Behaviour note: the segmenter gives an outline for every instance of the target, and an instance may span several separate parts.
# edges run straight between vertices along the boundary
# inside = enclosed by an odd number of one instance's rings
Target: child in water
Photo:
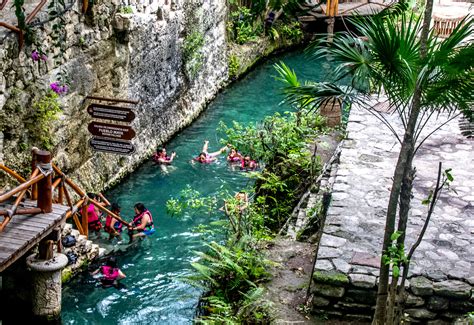
[[[216,157],[226,150],[227,146],[224,147],[215,152],[211,153],[208,153],[208,146],[209,142],[207,139],[204,143],[202,150],[198,157],[194,158],[193,161],[196,161],[200,163],[210,163],[216,160],[218,159]]]
[[[121,222],[117,220],[111,215],[107,215],[106,220],[105,228],[104,228],[107,233],[109,233],[109,240],[111,240],[116,237],[117,237],[121,240],[122,239],[121,235],[123,226]],[[113,202],[111,206],[111,211],[116,215],[120,217],[120,214],[121,208],[118,203]]]
[[[116,257],[110,257],[107,261],[105,265],[103,265],[98,269],[93,272],[92,271],[92,275],[101,274],[100,280],[104,288],[113,286],[117,288],[119,287],[119,281],[127,276],[117,267]]]

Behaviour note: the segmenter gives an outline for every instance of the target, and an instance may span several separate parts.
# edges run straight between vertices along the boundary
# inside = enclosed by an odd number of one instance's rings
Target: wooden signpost
[[[135,114],[130,108],[126,107],[112,106],[108,105],[94,104],[90,104],[87,109],[87,111],[93,118],[97,118],[110,120],[122,122],[132,122],[135,118]]]
[[[92,122],[88,125],[88,129],[91,134],[95,136],[105,137],[109,138],[125,140],[132,140],[135,136],[135,132],[130,126],[114,124],[110,124],[98,122]]]
[[[104,152],[119,154],[125,155],[129,155],[135,152],[135,147],[130,141],[122,140],[114,140],[109,138],[101,137],[94,137],[89,140],[89,144],[94,150]]]
[[[94,118],[104,120],[115,121],[115,124],[96,121],[89,123],[88,130],[94,136],[88,141],[91,148],[97,151],[125,155],[129,155],[135,152],[135,147],[130,140],[134,138],[136,134],[129,124],[137,117],[130,107],[117,106],[95,103],[91,103],[87,108],[88,114]],[[138,104],[138,101],[125,99],[118,99],[92,96],[88,96],[87,99],[120,103],[126,103],[134,105]]]

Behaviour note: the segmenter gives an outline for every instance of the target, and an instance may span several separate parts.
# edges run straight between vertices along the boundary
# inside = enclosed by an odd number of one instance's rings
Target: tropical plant
[[[210,291],[205,298],[204,311],[204,315],[198,318],[198,323],[215,324],[213,323],[238,324],[243,322],[252,323],[269,319],[268,312],[264,304],[257,304],[264,291],[257,285],[268,279],[269,274],[265,271],[269,262],[263,258],[259,252],[241,240],[238,244],[226,247],[213,242],[207,245],[209,249],[208,253],[196,252],[201,261],[192,263],[193,268],[197,271],[194,275],[188,277],[187,281],[196,286]]]
[[[296,85],[286,81],[286,100],[311,109],[318,109],[324,101],[330,98],[337,98],[344,102],[354,102],[362,107],[369,108],[367,104],[371,98],[385,91],[390,103],[402,122],[404,129],[404,135],[400,137],[382,114],[369,110],[374,114],[389,128],[401,144],[401,148],[394,175],[387,212],[382,255],[387,255],[392,244],[391,236],[397,231],[401,234],[396,240],[399,250],[404,245],[407,221],[414,175],[412,164],[413,158],[417,150],[426,139],[421,133],[429,119],[443,111],[448,114],[448,121],[456,117],[462,112],[472,120],[473,90],[474,82],[474,45],[468,38],[473,32],[473,18],[467,18],[444,40],[437,38],[434,32],[429,30],[432,8],[432,0],[428,0],[423,22],[411,15],[403,15],[399,23],[392,17],[399,12],[387,10],[370,18],[355,18],[350,20],[363,38],[350,33],[343,33],[335,36],[333,45],[325,47],[324,41],[313,48],[314,54],[319,60],[326,58],[334,67],[334,80],[339,81],[345,78],[349,79],[349,87],[343,87],[333,83],[307,83],[303,85]],[[391,263],[386,263],[381,259],[380,277],[374,323],[379,324],[391,323],[395,320],[386,318],[387,295]],[[287,76],[286,69],[279,69],[284,80],[294,80],[293,76]],[[398,228],[394,229],[398,210]],[[402,267],[408,269],[408,263],[402,262]],[[435,130],[426,133],[430,136]]]

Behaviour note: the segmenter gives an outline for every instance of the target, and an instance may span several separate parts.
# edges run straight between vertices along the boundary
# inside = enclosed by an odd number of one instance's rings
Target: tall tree
[[[320,61],[323,56],[334,65],[335,82],[349,78],[349,87],[343,87],[333,83],[308,83],[301,85],[291,70],[284,65],[276,66],[281,78],[288,85],[285,89],[287,100],[302,106],[310,106],[317,109],[333,97],[346,103],[355,102],[368,109],[390,128],[401,144],[401,148],[395,169],[386,217],[376,309],[373,322],[377,324],[390,323],[394,320],[386,318],[390,268],[394,266],[383,257],[388,255],[388,250],[391,245],[398,211],[399,215],[397,246],[403,249],[407,216],[410,204],[413,175],[412,161],[418,147],[426,140],[419,135],[427,120],[436,112],[445,111],[451,114],[451,118],[461,111],[472,120],[472,112],[470,108],[474,103],[474,46],[468,39],[473,30],[473,19],[469,18],[462,22],[446,40],[438,39],[429,27],[432,13],[433,1],[427,0],[423,23],[411,16],[400,15],[401,21],[395,19],[400,13],[399,7],[389,9],[371,18],[356,18],[351,21],[363,38],[347,33],[336,35],[333,46],[321,46],[326,44],[317,44],[314,54]],[[368,98],[384,91],[392,106],[398,114],[404,127],[403,139],[381,114],[373,111],[366,104]],[[408,263],[402,263],[402,267],[408,268]]]

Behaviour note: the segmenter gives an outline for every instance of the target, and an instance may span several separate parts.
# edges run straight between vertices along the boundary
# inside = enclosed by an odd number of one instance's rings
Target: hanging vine
[[[53,23],[51,36],[52,42],[52,47],[58,49],[57,53],[53,53],[52,59],[55,65],[59,67],[59,72],[57,75],[57,82],[51,84],[50,86],[52,90],[59,94],[56,90],[59,88],[52,86],[54,85],[62,87],[62,93],[67,92],[67,84],[69,84],[69,79],[63,65],[65,61],[66,45],[67,45],[66,38],[66,21],[63,14],[61,14],[66,8],[64,0],[51,0],[48,6],[48,15]]]

